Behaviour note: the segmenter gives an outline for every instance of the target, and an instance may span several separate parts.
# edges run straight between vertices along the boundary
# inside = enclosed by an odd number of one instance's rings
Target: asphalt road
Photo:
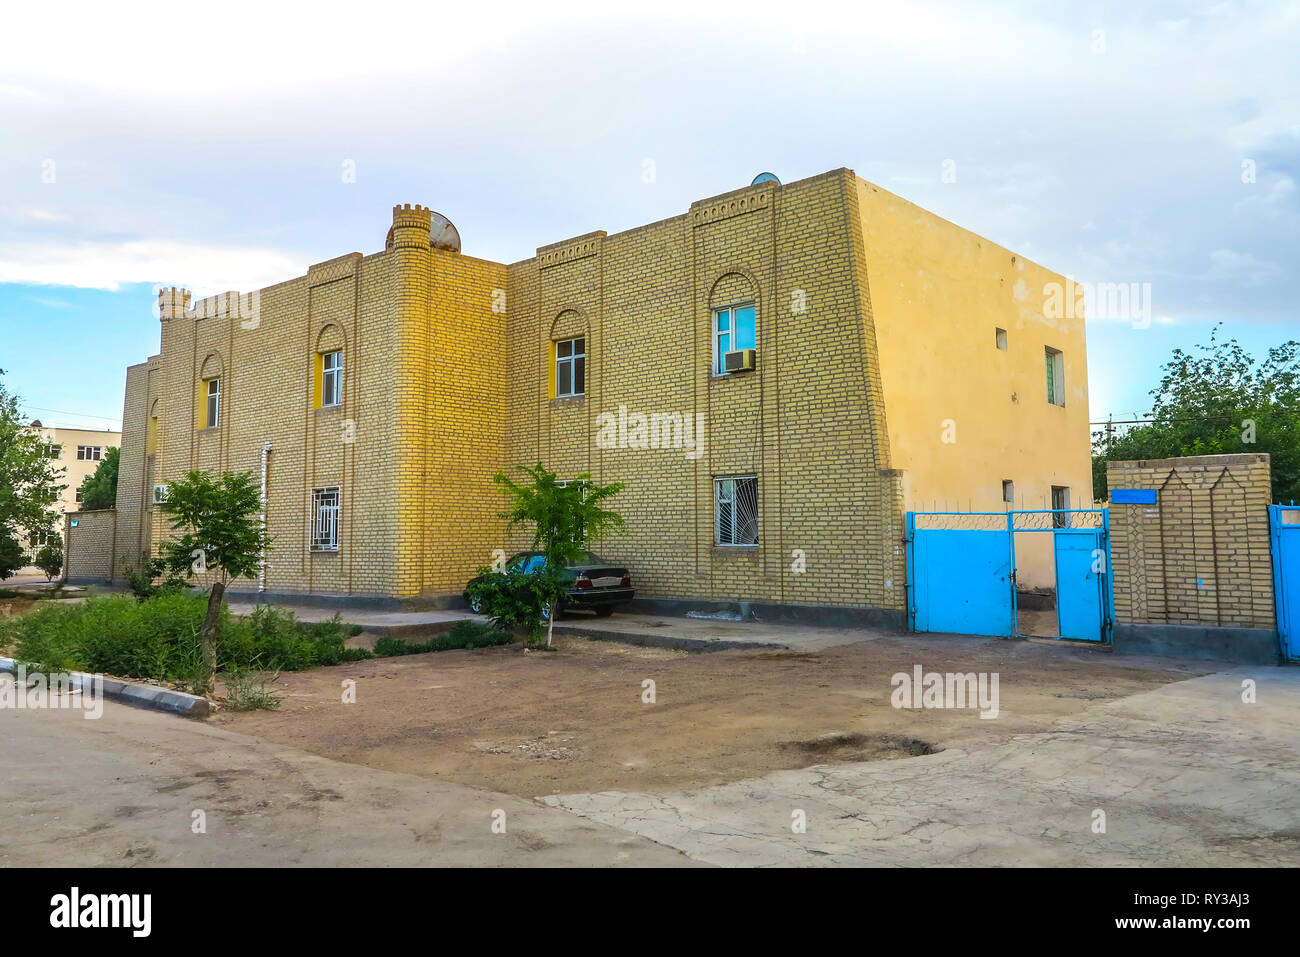
[[[100,865],[264,866],[599,866],[690,865],[686,856],[647,840],[518,797],[333,761],[196,721],[108,702],[100,720],[87,720],[79,710],[0,710],[0,801],[6,825],[0,829],[0,866]],[[504,812],[504,834],[493,831],[494,812]],[[194,832],[200,819],[206,832]]]

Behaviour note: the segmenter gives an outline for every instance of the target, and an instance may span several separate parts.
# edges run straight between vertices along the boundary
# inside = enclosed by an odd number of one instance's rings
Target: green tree
[[[47,575],[47,581],[51,581],[53,577],[61,572],[64,564],[64,555],[62,537],[58,532],[50,533],[47,543],[38,550],[33,563]]]
[[[1195,345],[1190,353],[1177,348],[1163,367],[1163,376],[1153,395],[1151,421],[1109,438],[1104,431],[1094,433],[1093,482],[1095,499],[1107,498],[1105,462],[1199,455],[1239,453],[1269,453],[1274,501],[1300,500],[1300,343],[1292,339],[1270,349],[1263,360],[1251,356],[1235,339],[1221,340],[1216,325],[1207,344]]]
[[[25,427],[18,414],[18,397],[9,393],[3,383],[3,370],[0,370],[0,540],[10,541],[21,551],[20,541],[26,534],[54,529],[54,507],[60,491],[65,487],[39,433]],[[6,555],[12,555],[12,547],[6,543],[3,549]]]
[[[80,487],[81,496],[80,507],[84,510],[91,510],[115,508],[119,469],[120,449],[111,446],[105,452],[96,470],[85,478]]]
[[[174,574],[184,577],[213,573],[216,577],[210,587],[207,609],[201,632],[203,662],[199,682],[200,693],[206,693],[215,672],[217,634],[225,587],[231,578],[252,578],[257,574],[262,555],[271,542],[258,516],[261,509],[260,491],[251,472],[235,473],[223,472],[218,480],[201,471],[190,471],[183,480],[169,484],[166,500],[159,507],[171,517],[173,530],[181,533],[161,547],[164,566]]]
[[[554,620],[568,583],[558,571],[580,559],[588,544],[597,542],[624,525],[623,520],[617,513],[604,507],[604,503],[619,493],[625,487],[621,483],[599,486],[594,485],[589,474],[583,474],[568,482],[562,482],[540,463],[532,467],[517,466],[516,470],[527,476],[527,481],[517,483],[501,471],[493,479],[508,497],[510,505],[500,516],[507,519],[506,533],[522,526],[532,526],[532,549],[544,554],[547,573],[537,580],[544,591],[548,609],[547,646],[551,646]]]
[[[28,564],[27,554],[18,539],[11,534],[0,531],[0,580],[5,580],[11,577],[14,573]]]

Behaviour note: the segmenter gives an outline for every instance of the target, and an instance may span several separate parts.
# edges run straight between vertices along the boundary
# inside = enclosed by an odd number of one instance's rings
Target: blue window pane
[[[716,313],[717,327],[717,331],[722,333],[730,330],[730,315],[729,311],[723,310]]]
[[[755,321],[755,307],[743,307],[735,310],[736,320],[736,350],[756,348]]]

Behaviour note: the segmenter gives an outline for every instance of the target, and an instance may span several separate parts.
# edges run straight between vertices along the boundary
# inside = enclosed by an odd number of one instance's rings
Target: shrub
[[[170,681],[192,688],[202,687],[205,671],[200,634],[207,606],[206,596],[183,590],[164,590],[142,601],[126,595],[96,596],[78,604],[49,604],[27,615],[0,622],[0,645],[13,645],[16,657],[38,670],[49,671],[75,670]],[[337,617],[322,623],[298,623],[291,612],[260,606],[248,619],[234,618],[224,606],[218,620],[220,667],[227,672],[296,670],[370,657],[364,649],[346,649],[344,641],[358,630]]]
[[[544,613],[557,589],[565,585],[562,573],[552,572],[548,567],[532,572],[525,572],[517,567],[512,567],[503,572],[492,572],[485,568],[480,570],[480,577],[465,589],[470,599],[479,603],[483,613],[492,620],[498,630],[523,633],[530,644],[537,645],[541,642],[545,622]]]
[[[160,584],[157,580],[167,572],[162,559],[154,558],[141,567],[130,564],[125,566],[124,573],[128,586],[137,599],[143,601],[161,594],[188,590],[188,584],[176,574],[168,574]]]
[[[494,628],[490,628],[475,622],[463,621],[457,623],[448,633],[435,636],[422,643],[409,643],[391,636],[381,636],[376,640],[373,650],[374,657],[386,657],[435,652],[462,648],[469,649],[505,644],[512,640],[510,633]]]
[[[33,561],[35,565],[47,575],[47,581],[51,581],[57,575],[61,573],[64,561],[64,555],[61,536],[57,533],[52,533],[50,537],[48,543],[37,552]]]

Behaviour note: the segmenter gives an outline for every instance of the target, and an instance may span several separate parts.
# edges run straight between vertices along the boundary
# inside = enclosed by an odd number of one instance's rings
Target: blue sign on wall
[[[1111,504],[1157,504],[1157,489],[1111,489]]]

